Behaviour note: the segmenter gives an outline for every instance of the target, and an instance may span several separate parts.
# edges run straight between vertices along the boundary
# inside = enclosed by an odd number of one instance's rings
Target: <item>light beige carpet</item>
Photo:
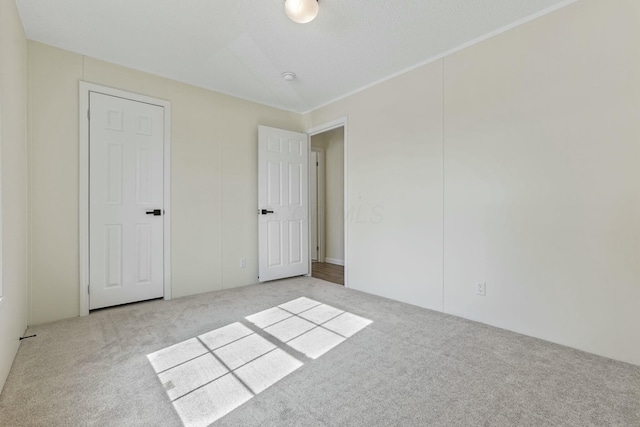
[[[640,368],[473,322],[354,291],[320,280],[306,277],[166,301],[154,301],[99,311],[88,316],[28,328],[27,334],[37,334],[36,338],[23,341],[0,399],[0,426],[183,426],[172,401],[209,383],[205,377],[221,367],[214,360],[228,362],[227,371],[248,366],[246,353],[240,350],[247,344],[265,348],[261,367],[283,362],[282,368],[237,373],[237,378],[259,385],[242,394],[247,399],[215,422],[214,426],[551,426],[640,426]],[[186,361],[161,366],[157,372],[148,356],[193,338],[201,340],[210,359],[193,364],[195,371],[177,370]],[[332,326],[342,338],[317,353],[319,336],[315,333],[301,339],[292,335],[310,332],[306,320],[331,332],[330,316],[345,312],[371,321],[346,338],[344,326]],[[251,316],[302,297],[324,304],[324,308],[296,314],[285,326],[263,320],[269,316]],[[238,340],[251,336],[245,343],[223,351],[210,343],[224,335],[247,329]]]

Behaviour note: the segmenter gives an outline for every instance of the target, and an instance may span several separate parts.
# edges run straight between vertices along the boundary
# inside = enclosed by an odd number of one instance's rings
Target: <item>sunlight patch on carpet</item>
[[[251,316],[246,317],[246,319],[297,351],[312,359],[316,359],[369,325],[373,321],[305,297],[302,297],[278,306],[276,311],[272,308]],[[265,313],[272,317],[276,312],[281,320],[274,322],[264,320],[268,317]],[[274,316],[269,320],[275,320]],[[271,325],[265,327],[265,323]]]
[[[286,348],[295,350],[311,359],[316,359],[369,325],[372,321],[305,297],[302,297],[246,317],[256,327],[283,343],[278,346],[239,322],[233,323],[147,355],[148,359],[185,427],[204,427],[210,425],[301,367],[305,364],[289,353]]]

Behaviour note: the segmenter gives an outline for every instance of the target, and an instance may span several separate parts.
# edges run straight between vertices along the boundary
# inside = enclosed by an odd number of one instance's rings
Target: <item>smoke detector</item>
[[[285,81],[289,82],[295,80],[296,78],[296,74],[293,72],[288,71],[282,73],[282,77]]]

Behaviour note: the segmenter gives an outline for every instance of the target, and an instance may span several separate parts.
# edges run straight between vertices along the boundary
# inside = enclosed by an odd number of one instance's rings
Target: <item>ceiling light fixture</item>
[[[307,23],[312,21],[317,16],[319,9],[318,0],[285,0],[285,11],[288,17],[293,21],[299,23]]]

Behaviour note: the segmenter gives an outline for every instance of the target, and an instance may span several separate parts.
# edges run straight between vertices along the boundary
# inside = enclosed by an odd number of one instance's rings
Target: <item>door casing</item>
[[[164,100],[87,82],[80,81],[79,86],[79,271],[79,279],[80,315],[85,316],[89,314],[89,166],[89,92],[95,92],[163,107],[164,113],[164,163],[163,167],[164,199],[163,231],[164,235],[163,246],[164,300],[171,299],[171,205],[170,201],[171,129],[171,101]]]

